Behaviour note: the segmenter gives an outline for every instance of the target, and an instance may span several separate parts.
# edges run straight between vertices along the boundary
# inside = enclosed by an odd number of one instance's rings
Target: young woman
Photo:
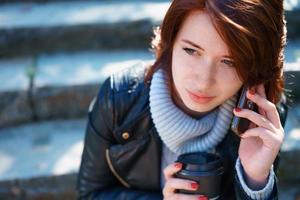
[[[171,5],[153,41],[156,58],[155,62],[149,68],[145,65],[138,65],[112,75],[103,83],[98,95],[90,107],[84,147],[77,185],[80,199],[208,199],[204,194],[196,195],[176,193],[176,189],[196,190],[200,185],[192,181],[173,177],[181,168],[183,164],[174,162],[180,154],[192,152],[216,152],[224,158],[226,166],[222,179],[220,199],[277,199],[277,183],[276,171],[278,163],[278,155],[284,136],[283,127],[287,111],[282,99],[283,85],[283,51],[286,36],[283,12],[283,1],[255,0],[174,0]],[[246,96],[259,106],[259,112],[237,108],[237,101],[241,88],[246,85],[250,87]],[[233,115],[249,119],[252,123],[249,129],[239,137],[230,130],[230,125]]]

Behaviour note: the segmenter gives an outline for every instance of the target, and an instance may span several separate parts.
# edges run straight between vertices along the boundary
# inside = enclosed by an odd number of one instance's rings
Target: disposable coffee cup
[[[177,161],[183,164],[181,170],[175,174],[175,177],[179,178],[192,180],[196,182],[201,186],[197,190],[193,191],[180,189],[177,191],[178,193],[191,194],[201,194],[207,196],[211,200],[219,199],[221,190],[221,182],[224,171],[223,161],[222,157],[216,154],[201,152],[197,153],[192,153],[184,154],[179,156]]]

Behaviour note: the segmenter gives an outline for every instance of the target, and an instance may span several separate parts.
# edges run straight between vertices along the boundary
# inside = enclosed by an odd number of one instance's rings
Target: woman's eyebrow
[[[182,39],[182,41],[193,46],[193,47],[203,50],[201,51],[205,51],[204,48],[203,48],[199,45],[191,41],[186,39]],[[226,58],[233,59],[233,57],[228,55],[223,55],[222,57]]]
[[[231,56],[225,56],[227,55],[221,57],[232,59],[233,61],[233,57]]]
[[[195,47],[204,51],[205,51],[201,46],[191,41],[186,39],[182,39],[182,41],[191,45]]]

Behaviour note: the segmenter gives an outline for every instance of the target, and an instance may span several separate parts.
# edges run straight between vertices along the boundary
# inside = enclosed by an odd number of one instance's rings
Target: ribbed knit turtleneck
[[[227,100],[216,109],[198,119],[193,118],[185,113],[174,104],[169,91],[170,81],[165,73],[161,68],[158,71],[154,73],[151,83],[150,90],[150,107],[151,115],[158,133],[165,144],[169,149],[178,155],[184,153],[206,151],[212,150],[214,148],[223,140],[227,132],[233,115],[232,110],[236,103],[236,96],[233,97]]]

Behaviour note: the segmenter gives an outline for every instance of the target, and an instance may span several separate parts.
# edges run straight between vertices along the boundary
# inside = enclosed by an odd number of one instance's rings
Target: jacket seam
[[[121,184],[127,188],[130,188],[131,187],[130,184],[127,183],[118,173],[112,164],[112,162],[109,155],[109,148],[108,150],[107,148],[105,153],[107,162],[110,169],[114,175],[121,183]]]

